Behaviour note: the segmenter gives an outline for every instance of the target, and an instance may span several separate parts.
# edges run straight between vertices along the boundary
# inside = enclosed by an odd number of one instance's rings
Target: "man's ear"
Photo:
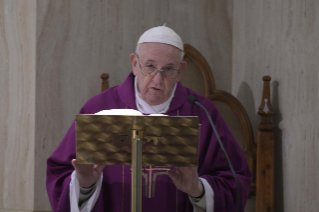
[[[184,61],[182,61],[180,68],[179,74],[177,78],[177,81],[180,81],[182,73],[187,66],[187,63]]]
[[[137,71],[138,67],[137,58],[136,54],[132,53],[131,55],[130,53],[130,59],[132,66],[133,73],[136,77],[137,74]]]

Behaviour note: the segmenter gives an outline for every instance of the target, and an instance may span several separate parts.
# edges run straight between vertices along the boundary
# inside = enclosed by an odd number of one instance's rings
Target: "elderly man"
[[[194,95],[209,111],[210,115],[214,122],[237,175],[241,191],[240,210],[243,211],[252,178],[244,155],[213,103],[209,100],[197,94],[193,91],[181,85],[180,81],[181,75],[186,67],[186,62],[182,61],[183,55],[183,44],[179,36],[171,29],[165,26],[159,26],[146,31],[139,39],[135,54],[129,55],[133,70],[122,84],[109,89],[89,100],[81,109],[80,114],[93,114],[105,109],[134,109],[146,114],[162,113],[171,116],[198,116],[201,124],[200,133],[198,161],[198,168],[182,167],[143,167],[143,171],[148,177],[149,181],[143,180],[143,194],[142,205],[143,211],[205,211],[226,212],[235,211],[236,203],[236,185],[224,155],[222,152],[205,114],[200,108],[187,102],[187,95]],[[53,211],[60,211],[130,211],[131,170],[129,166],[82,165],[76,163],[75,154],[75,123],[73,123],[60,145],[47,161],[47,188]]]

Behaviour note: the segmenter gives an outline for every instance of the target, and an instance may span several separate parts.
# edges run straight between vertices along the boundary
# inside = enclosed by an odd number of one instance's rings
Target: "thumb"
[[[71,162],[75,170],[78,166],[78,164],[76,163],[76,159],[72,159],[72,161]]]

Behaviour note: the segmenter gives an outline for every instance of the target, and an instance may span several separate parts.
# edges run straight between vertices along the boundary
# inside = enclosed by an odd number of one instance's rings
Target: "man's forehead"
[[[158,43],[145,43],[141,44],[138,54],[143,57],[147,57],[144,59],[149,60],[155,60],[151,58],[147,58],[156,55],[157,57],[162,56],[160,57],[172,58],[172,59],[176,57],[179,58],[182,51],[177,48],[168,44]]]

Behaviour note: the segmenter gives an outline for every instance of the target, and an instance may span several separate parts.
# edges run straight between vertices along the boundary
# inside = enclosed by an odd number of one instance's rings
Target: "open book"
[[[136,110],[132,109],[111,109],[109,110],[103,110],[99,112],[95,113],[95,115],[127,115],[136,116],[134,115],[139,116],[143,116],[145,115],[140,112]],[[160,114],[151,114],[148,116],[166,116],[168,115]]]

